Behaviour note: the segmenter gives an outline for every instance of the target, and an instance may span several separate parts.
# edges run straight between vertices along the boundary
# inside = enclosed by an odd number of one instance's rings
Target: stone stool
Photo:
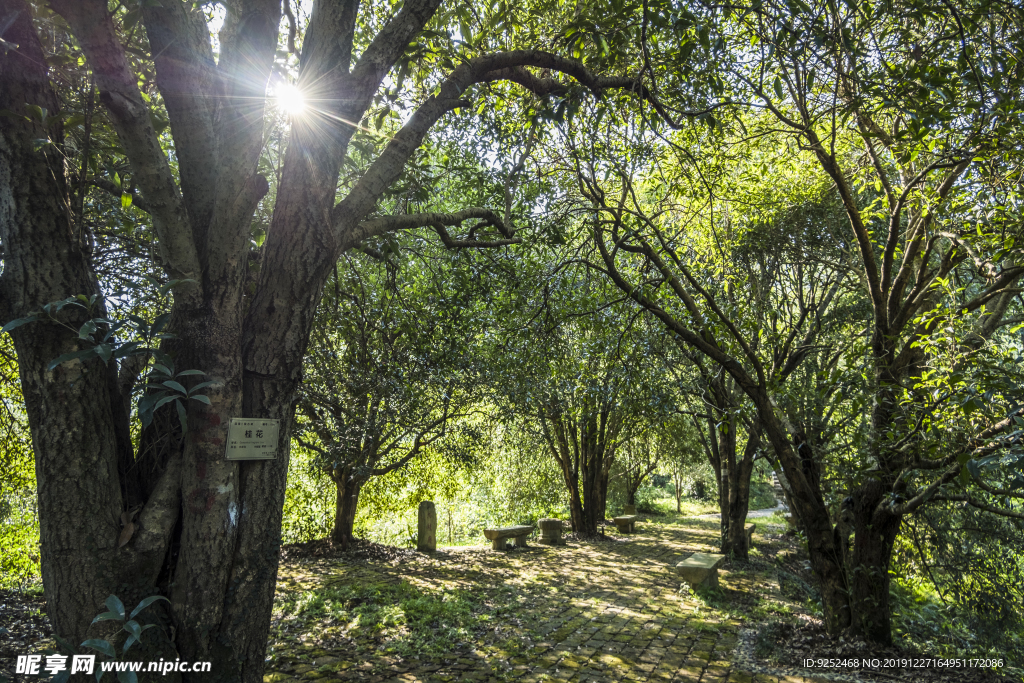
[[[694,553],[676,565],[676,571],[687,584],[694,588],[700,587],[705,588],[718,588],[718,568],[726,559],[724,555],[703,553]]]
[[[563,526],[562,520],[551,518],[539,519],[538,524],[540,531],[539,543],[553,546],[558,545],[564,545],[564,541],[561,537]]]

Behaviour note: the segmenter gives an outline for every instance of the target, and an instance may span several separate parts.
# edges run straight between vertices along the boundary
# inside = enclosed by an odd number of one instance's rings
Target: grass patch
[[[706,501],[694,499],[684,499],[681,502],[678,517],[685,518],[695,517],[708,514],[714,514],[720,512],[717,503],[713,501]],[[675,502],[673,498],[671,501],[671,513],[675,515]]]

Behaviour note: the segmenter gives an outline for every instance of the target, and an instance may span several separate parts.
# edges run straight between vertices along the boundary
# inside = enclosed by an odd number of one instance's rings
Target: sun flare
[[[295,84],[285,83],[280,85],[275,89],[274,96],[277,105],[284,113],[290,117],[294,117],[302,115],[307,110],[307,104],[304,96],[302,92]]]

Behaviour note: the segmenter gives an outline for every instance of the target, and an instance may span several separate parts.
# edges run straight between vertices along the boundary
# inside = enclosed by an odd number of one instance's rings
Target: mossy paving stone
[[[638,534],[617,541],[573,542],[561,547],[537,546],[498,554],[487,548],[446,548],[431,556],[421,554],[396,562],[372,561],[296,560],[283,563],[265,683],[352,680],[574,680],[681,680],[756,683],[771,680],[732,669],[729,660],[739,622],[735,614],[723,614],[695,595],[681,594],[671,567],[691,551],[713,552],[718,530],[694,525],[647,523]],[[323,587],[402,586],[441,602],[456,593],[467,597],[473,609],[454,652],[420,651],[409,625],[374,631],[355,619],[321,612],[313,616],[286,614],[280,606],[287,595],[321,591]],[[721,583],[726,592],[740,588],[757,590],[764,582],[755,571],[722,571]]]

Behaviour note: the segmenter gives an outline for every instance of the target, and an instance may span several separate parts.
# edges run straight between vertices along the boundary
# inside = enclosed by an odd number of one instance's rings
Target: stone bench
[[[676,565],[676,571],[684,581],[692,587],[713,588],[718,588],[718,568],[726,559],[724,555],[703,553],[694,553]]]
[[[747,537],[747,541],[748,547],[752,546],[752,537],[754,532],[756,528],[756,524],[750,523],[745,525],[745,532]]]
[[[635,532],[635,524],[637,519],[637,515],[624,515],[626,516],[615,517],[613,520],[618,529],[619,532],[627,534]]]
[[[535,527],[532,525],[522,525],[495,529],[484,529],[483,532],[486,538],[492,542],[492,550],[505,550],[506,539],[512,538],[515,547],[527,547],[527,537],[531,534]]]
[[[560,520],[552,518],[545,518],[538,521],[538,526],[540,530],[540,535],[538,542],[542,544],[555,546],[556,545],[564,545],[565,541],[561,537],[564,523]]]

